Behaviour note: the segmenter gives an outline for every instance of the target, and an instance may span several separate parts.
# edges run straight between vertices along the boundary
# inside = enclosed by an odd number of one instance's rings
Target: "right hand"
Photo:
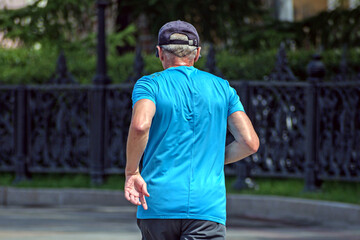
[[[131,175],[127,175],[126,178],[124,190],[125,194],[125,198],[133,204],[136,205],[142,205],[144,209],[145,210],[149,209],[148,208],[146,201],[145,196],[149,197],[150,196],[147,190],[147,186],[144,180],[139,173],[138,173]]]

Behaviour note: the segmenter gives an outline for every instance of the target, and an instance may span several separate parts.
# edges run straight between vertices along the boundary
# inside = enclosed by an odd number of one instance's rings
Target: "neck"
[[[190,67],[194,65],[194,61],[184,61],[184,60],[180,58],[177,58],[173,59],[173,61],[164,61],[162,62],[163,64],[164,69],[170,68],[171,67],[186,66]]]

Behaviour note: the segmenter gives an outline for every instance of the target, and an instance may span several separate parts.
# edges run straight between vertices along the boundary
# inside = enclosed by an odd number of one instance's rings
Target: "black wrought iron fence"
[[[308,84],[304,82],[250,82],[245,85],[234,83],[232,84],[238,92],[248,92],[248,96],[246,100],[242,100],[247,107],[247,113],[251,119],[260,139],[260,147],[258,153],[252,156],[249,162],[251,171],[251,175],[275,177],[303,177],[305,165],[305,131],[306,127],[305,116],[306,116],[305,109],[306,99],[305,92]]]
[[[308,81],[298,81],[288,67],[284,45],[282,45],[277,56],[277,64],[272,73],[262,81],[232,81],[231,85],[236,89],[260,138],[260,149],[257,153],[246,159],[225,168],[227,174],[237,174],[240,183],[248,176],[287,177],[305,178],[306,190],[315,190],[322,179],[337,179],[349,181],[360,181],[360,74],[346,75],[343,70],[333,81],[327,82],[322,81],[325,73],[325,68],[318,55],[308,65]],[[109,85],[105,66],[100,64],[93,85],[76,85],[67,70],[64,55],[60,54],[57,73],[49,85],[26,85],[8,86],[0,85],[0,172],[15,172],[18,180],[25,179],[28,174],[37,173],[89,173],[94,183],[101,183],[104,175],[124,173],[126,159],[125,154],[127,136],[131,118],[131,95],[133,84],[129,83],[125,84]],[[214,58],[213,63],[208,70],[216,73]],[[103,57],[98,63],[105,63],[104,55],[99,54]],[[69,84],[61,84],[64,77]],[[340,66],[347,68],[343,60]]]
[[[312,171],[316,178],[360,181],[360,82],[326,83],[316,83],[317,96],[313,104],[316,117],[310,120],[306,108],[310,100],[307,91],[314,88],[310,82],[276,82],[238,81],[231,83],[239,93],[260,138],[261,146],[258,153],[245,161],[249,164],[251,175],[258,176],[285,177],[306,177],[306,170]],[[0,171],[15,172],[21,176],[26,173],[86,173],[91,172],[92,164],[89,157],[90,146],[90,95],[94,86],[66,85],[40,85],[36,86],[0,86]],[[102,159],[104,167],[96,170],[105,174],[123,173],[125,165],[125,150],[127,134],[131,115],[131,98],[132,84],[125,85],[110,85],[105,87],[105,154]],[[317,136],[313,141],[315,153],[307,147],[313,135]],[[227,169],[228,174],[236,173],[234,166]],[[315,127],[310,137],[308,129],[313,123]]]
[[[14,157],[15,149],[15,135],[14,131],[15,127],[15,100],[16,87],[5,87],[7,86],[1,87],[0,85],[0,169],[3,171],[14,171],[15,169]]]
[[[319,136],[317,144],[318,148],[319,160],[317,165],[320,178],[332,178],[344,180],[351,180],[360,181],[360,83],[349,82],[345,83],[324,83],[319,86],[318,108],[319,113],[318,132]]]
[[[24,139],[26,148],[27,167],[28,171],[33,172],[87,172],[88,167],[89,137],[89,88],[78,85],[52,85],[44,86],[41,85],[37,86],[28,86],[26,89],[26,98],[25,105],[20,107],[27,109],[26,125],[27,127],[24,134]]]

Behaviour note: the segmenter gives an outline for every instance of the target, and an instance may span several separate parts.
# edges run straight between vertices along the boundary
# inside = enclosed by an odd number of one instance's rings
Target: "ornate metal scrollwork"
[[[126,162],[126,144],[129,126],[130,126],[132,105],[131,96],[132,86],[125,87],[121,85],[115,85],[107,89],[106,100],[106,114],[107,118],[106,151],[107,157],[105,165],[105,171],[112,172],[121,172],[124,170]]]
[[[50,171],[61,172],[79,172],[88,170],[89,126],[88,91],[81,89],[77,89],[73,85],[73,89],[49,88],[37,88],[29,90],[30,142],[30,163],[29,167],[31,171],[52,172]]]
[[[56,71],[53,75],[49,81],[50,84],[75,84],[76,82],[75,80],[69,71],[68,72],[67,66],[66,59],[63,51],[61,51],[57,61],[56,67]]]
[[[296,81],[297,79],[293,73],[289,66],[284,43],[281,43],[279,50],[276,56],[276,61],[274,69],[272,71],[269,75],[264,77],[264,80],[287,81]]]
[[[360,86],[348,84],[347,86],[341,86],[329,83],[320,87],[319,98],[319,107],[320,111],[319,118],[320,137],[319,146],[319,171],[322,179],[360,180],[360,110]]]
[[[263,176],[285,176],[289,177],[302,176],[304,169],[305,116],[305,94],[304,87],[299,84],[287,85],[281,84],[275,85],[264,82],[250,83],[250,117],[259,136],[260,142],[260,148],[258,152],[251,157],[251,171],[252,175]]]
[[[44,86],[27,86],[27,102],[22,106],[28,108],[27,115],[29,126],[25,128],[29,138],[26,159],[30,159],[27,165],[29,172],[89,172],[89,143],[90,139],[89,118],[89,93],[92,88],[88,86],[70,85],[48,85]],[[305,165],[305,140],[307,132],[305,120],[307,111],[305,111],[307,99],[306,90],[312,87],[313,82],[256,82],[238,83],[232,82],[233,87],[240,92],[242,87],[246,86],[248,113],[259,136],[261,145],[258,153],[247,159],[246,171],[250,171],[252,175],[261,176],[304,177]],[[358,82],[342,82],[338,83],[316,82],[318,93],[316,98],[319,122],[316,146],[319,157],[314,163],[322,179],[360,180],[360,86]],[[131,119],[131,98],[132,84],[126,84],[105,86],[105,139],[104,143],[105,153],[104,168],[106,174],[123,172],[125,167],[127,134]],[[14,154],[14,143],[17,138],[14,133],[16,92],[18,87],[0,86],[0,171],[14,171],[15,165]],[[310,67],[312,79],[323,75],[321,64],[316,56]],[[227,173],[232,174],[236,173],[236,166],[226,168]]]
[[[15,98],[15,88],[6,88],[1,87],[0,90],[0,171],[14,171],[14,163],[13,159],[14,155],[14,120]]]

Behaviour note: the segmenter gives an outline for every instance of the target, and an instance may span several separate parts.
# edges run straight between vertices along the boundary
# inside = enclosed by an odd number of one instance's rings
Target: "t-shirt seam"
[[[192,131],[193,129],[192,136],[192,141],[191,154],[190,165],[189,182],[189,188],[188,203],[187,214],[189,214],[190,210],[190,205],[191,193],[192,187],[191,189],[192,181],[192,173],[193,171],[192,166],[194,154],[194,148],[195,130],[195,110],[194,97],[192,93],[192,104],[193,114],[193,118]]]

